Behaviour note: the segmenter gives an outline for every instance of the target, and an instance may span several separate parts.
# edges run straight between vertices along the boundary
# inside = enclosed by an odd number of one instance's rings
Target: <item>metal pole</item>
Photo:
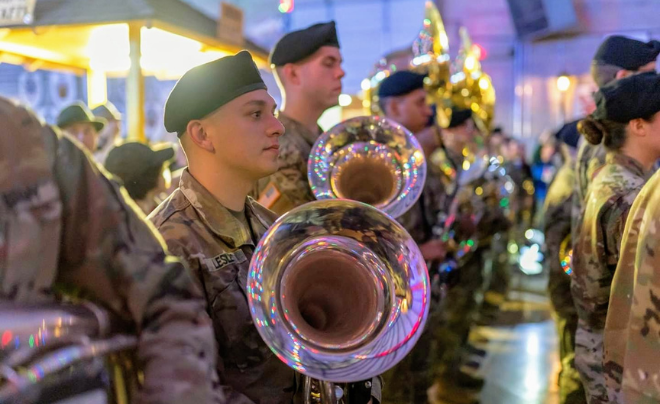
[[[126,110],[128,118],[128,139],[133,141],[146,142],[145,131],[144,133],[145,115],[144,109],[145,95],[144,78],[140,64],[141,54],[141,34],[142,22],[131,22],[129,25],[129,33],[130,55],[131,64],[126,82],[126,95],[127,101]]]

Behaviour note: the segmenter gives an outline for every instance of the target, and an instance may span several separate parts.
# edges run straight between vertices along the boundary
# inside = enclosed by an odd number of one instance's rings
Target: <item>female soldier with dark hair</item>
[[[579,218],[577,236],[573,257],[573,275],[571,287],[579,318],[576,340],[576,354],[575,363],[585,387],[589,404],[617,402],[615,391],[609,399],[605,384],[605,374],[612,378],[617,371],[616,366],[603,365],[603,334],[613,276],[619,257],[620,245],[627,216],[634,199],[650,176],[652,166],[660,155],[660,76],[655,73],[645,73],[626,78],[604,87],[594,96],[598,110],[579,123],[579,129],[588,141],[595,145],[602,143],[607,150],[606,163],[595,176],[587,191],[586,203]]]

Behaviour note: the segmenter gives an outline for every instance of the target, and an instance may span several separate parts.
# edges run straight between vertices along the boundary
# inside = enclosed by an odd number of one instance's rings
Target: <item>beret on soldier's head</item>
[[[165,127],[168,132],[176,132],[180,137],[186,130],[188,123],[192,120],[203,118],[234,99],[249,92],[267,88],[249,52],[242,51],[235,55],[222,58],[193,68],[184,74],[175,85],[168,98],[165,105],[164,118]]]
[[[577,148],[578,143],[580,138],[580,134],[578,130],[578,124],[581,120],[577,120],[565,124],[555,133],[555,137],[560,141],[564,143],[573,148]]]
[[[137,142],[128,142],[113,148],[109,153],[104,165],[109,172],[120,177],[125,182],[143,175],[150,169],[160,167],[166,162],[173,159],[175,155],[174,148],[170,145],[156,149],[144,144]]]
[[[425,76],[423,75],[408,71],[399,71],[386,78],[381,84],[378,91],[378,96],[382,98],[400,96],[408,94],[416,90],[424,88],[424,80]]]
[[[660,111],[660,75],[654,72],[648,72],[648,73],[636,74],[620,80],[615,81],[599,90],[594,96],[597,108],[592,115],[593,119],[604,120],[608,120],[621,123],[627,123],[635,119],[650,117]]]
[[[114,104],[109,101],[97,107],[92,110],[94,116],[103,118],[109,121],[115,120],[118,121],[122,119],[122,116]]]
[[[660,42],[655,40],[646,43],[630,38],[622,36],[610,36],[599,47],[593,59],[594,62],[617,66],[626,70],[635,71],[645,65],[655,61],[660,53]]]
[[[470,119],[472,118],[472,110],[466,109],[452,108],[452,114],[450,122],[448,128],[454,128],[460,126]]]
[[[329,46],[339,48],[339,42],[337,37],[335,21],[331,22],[316,24],[305,29],[291,32],[282,37],[275,45],[270,55],[269,61],[271,65],[278,66],[282,66],[289,63],[294,63],[302,60],[310,56],[323,46]]]

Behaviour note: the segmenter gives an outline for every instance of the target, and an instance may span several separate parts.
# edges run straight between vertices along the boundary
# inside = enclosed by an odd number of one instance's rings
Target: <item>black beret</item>
[[[577,148],[580,136],[578,129],[578,124],[580,120],[576,120],[565,124],[555,133],[555,137],[560,141],[574,148]]]
[[[599,90],[594,96],[597,108],[592,117],[599,120],[608,120],[623,123],[627,123],[634,119],[649,117],[660,111],[660,75],[654,72],[636,74],[620,80],[615,81]]]
[[[425,76],[423,75],[408,71],[399,71],[386,78],[381,84],[378,91],[378,96],[382,98],[400,96],[408,94],[416,90],[424,88],[424,80]]]
[[[169,145],[158,149],[154,149],[147,145],[137,142],[128,142],[113,148],[109,153],[104,165],[106,169],[126,182],[142,175],[150,169],[162,166],[162,164],[174,158],[175,153],[173,147]]]
[[[472,110],[468,109],[464,109],[452,108],[452,113],[450,123],[448,128],[454,128],[460,126],[470,119],[472,118]]]
[[[660,42],[655,40],[646,43],[634,39],[621,36],[610,36],[600,46],[595,55],[593,61],[605,64],[614,65],[626,70],[635,71],[645,65],[655,61],[660,53]]]
[[[267,88],[249,52],[242,51],[235,55],[224,57],[216,60],[193,68],[184,74],[175,85],[168,98],[165,105],[164,118],[165,127],[168,132],[176,132],[179,136],[185,132],[188,124],[192,120],[203,118],[234,99],[249,92]]]
[[[291,32],[282,37],[276,44],[271,52],[269,60],[271,65],[278,66],[282,66],[289,63],[294,63],[303,60],[314,53],[323,46],[339,47],[339,42],[337,37],[335,21],[331,22],[316,24],[305,29]]]
[[[96,117],[100,117],[106,119],[107,121],[116,120],[118,121],[122,119],[122,115],[115,106],[115,105],[108,101],[108,102],[97,107],[92,110],[92,112]]]

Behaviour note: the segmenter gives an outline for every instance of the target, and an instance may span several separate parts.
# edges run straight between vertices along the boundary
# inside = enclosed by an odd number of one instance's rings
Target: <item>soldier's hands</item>
[[[447,253],[447,247],[446,243],[438,239],[434,239],[427,242],[419,246],[422,255],[426,261],[443,261]]]

